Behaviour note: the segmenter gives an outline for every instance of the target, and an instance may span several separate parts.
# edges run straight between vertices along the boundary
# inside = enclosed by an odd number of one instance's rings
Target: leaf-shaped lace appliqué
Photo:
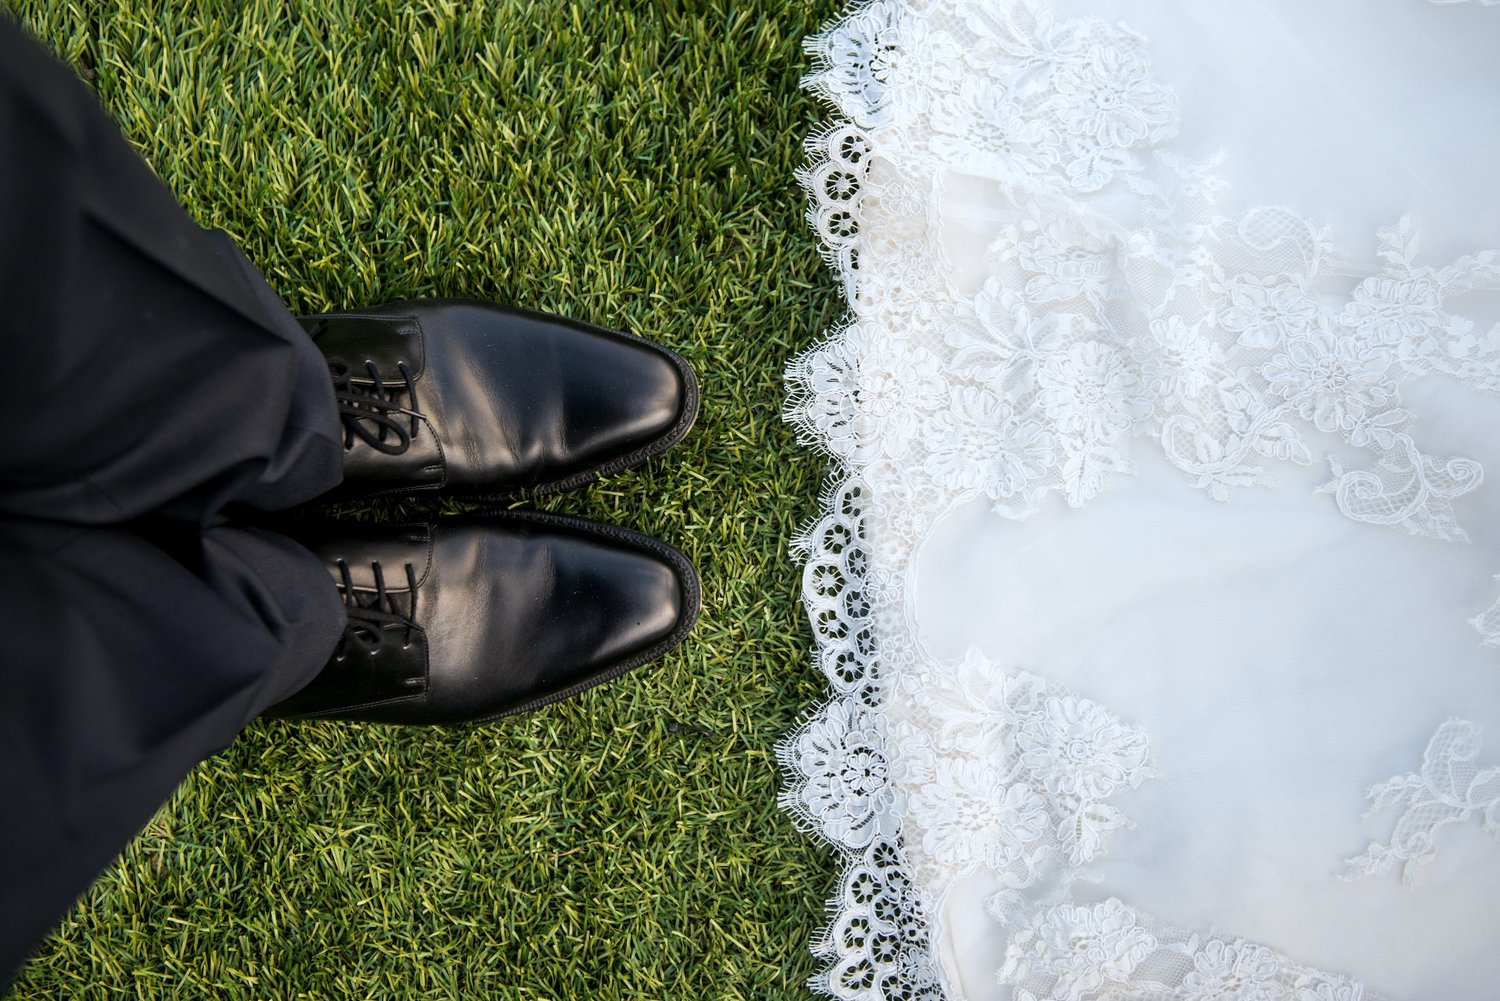
[[[991,904],[996,916],[1014,926],[998,981],[1015,988],[1017,1001],[1088,1001],[1092,999],[1171,998],[1175,1001],[1377,1001],[1376,997],[1354,980],[1303,966],[1265,946],[1242,939],[1195,933],[1157,926],[1138,911],[1111,897],[1101,903],[1048,905],[1022,917],[1011,909],[1012,899],[1003,894]]]
[[[1482,814],[1484,830],[1500,837],[1500,765],[1481,769],[1473,763],[1480,753],[1482,728],[1473,722],[1451,718],[1438,729],[1425,750],[1421,771],[1398,776],[1373,787],[1368,794],[1372,804],[1366,818],[1393,807],[1402,808],[1388,844],[1372,842],[1366,852],[1346,861],[1343,877],[1349,879],[1379,874],[1400,865],[1405,886],[1414,886],[1418,867],[1436,857],[1438,832],[1442,827],[1466,821],[1476,813]]]
[[[1498,599],[1468,622],[1481,635],[1481,645],[1500,648],[1500,599]],[[1500,576],[1495,579],[1500,582]]]

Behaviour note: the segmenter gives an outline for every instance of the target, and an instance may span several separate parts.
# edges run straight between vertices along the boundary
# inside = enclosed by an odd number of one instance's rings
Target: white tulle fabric
[[[1235,999],[1306,1001],[1482,996],[1500,977],[1500,767],[1484,767],[1483,729],[1500,726],[1500,503],[1484,486],[1484,468],[1500,458],[1500,201],[1492,178],[1500,157],[1493,3],[1257,2],[875,0],[808,42],[815,68],[805,81],[834,114],[808,144],[809,215],[850,303],[847,321],[789,367],[789,419],[836,464],[821,518],[798,537],[805,597],[831,699],[782,745],[788,809],[846,860],[813,987],[836,998]]]

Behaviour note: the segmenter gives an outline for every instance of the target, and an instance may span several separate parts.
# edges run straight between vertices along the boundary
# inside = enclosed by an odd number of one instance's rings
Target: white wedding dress
[[[809,142],[810,215],[849,300],[848,321],[790,367],[790,417],[836,464],[823,516],[800,537],[805,597],[830,698],[783,746],[789,810],[845,857],[814,988],[847,999],[1228,999],[1330,1001],[1500,998],[1500,483],[1484,482],[1500,460],[1500,10],[1494,0],[874,0],[811,40],[811,88],[832,106],[832,121]]]

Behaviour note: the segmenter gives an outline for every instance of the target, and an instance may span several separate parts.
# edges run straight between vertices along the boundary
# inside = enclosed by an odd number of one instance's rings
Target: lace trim
[[[942,997],[938,973],[931,960],[925,908],[908,876],[904,855],[897,841],[879,840],[849,860],[840,878],[841,895],[831,903],[834,919],[811,950],[829,965],[809,983],[816,990],[838,998],[880,998],[892,1001],[915,1001]]]
[[[793,543],[805,562],[802,591],[833,700],[782,744],[787,809],[847,860],[831,928],[815,949],[829,964],[812,986],[841,999],[942,998],[926,930],[936,895],[954,873],[980,865],[1019,885],[1086,866],[1125,819],[1105,802],[1110,792],[1150,777],[1145,738],[1087,700],[1048,691],[1041,680],[982,668],[966,681],[920,654],[902,592],[918,542],[951,506],[982,495],[1005,517],[1026,518],[1052,493],[1079,507],[1128,469],[1127,440],[1150,437],[1191,482],[1221,501],[1242,487],[1270,484],[1275,463],[1309,464],[1331,442],[1360,458],[1332,456],[1326,492],[1347,517],[1440,539],[1464,540],[1452,501],[1478,487],[1484,473],[1472,459],[1423,452],[1400,396],[1404,383],[1435,374],[1500,393],[1500,327],[1485,329],[1452,307],[1460,293],[1500,287],[1500,255],[1490,251],[1437,266],[1423,261],[1409,219],[1378,233],[1379,271],[1356,276],[1327,229],[1274,206],[1227,218],[1216,211],[1225,189],[1213,163],[1187,163],[1161,147],[1176,134],[1177,98],[1154,79],[1140,36],[1090,18],[1057,18],[1036,0],[874,0],[807,42],[815,67],[803,84],[834,108],[833,122],[808,140],[808,215],[851,306],[844,324],[788,366],[788,419],[836,464],[823,515]],[[950,262],[936,223],[958,175],[1004,209],[977,261]],[[1068,779],[1027,770],[1063,748],[1046,727],[1104,735],[1089,747],[1098,772]],[[984,725],[961,719],[963,698],[942,707],[944,685],[994,684],[978,704],[1001,714]],[[1324,977],[1306,997],[1342,997],[1358,986]],[[1040,714],[1006,701],[1008,682],[1048,709]],[[1124,200],[1135,208],[1129,225],[1106,211]],[[850,880],[876,880],[855,895]]]
[[[1500,838],[1500,765],[1480,770],[1472,763],[1480,752],[1481,725],[1455,718],[1444,723],[1435,733],[1424,752],[1421,772],[1401,775],[1370,788],[1371,808],[1366,817],[1394,806],[1403,807],[1387,846],[1372,841],[1365,853],[1346,860],[1343,878],[1349,879],[1380,874],[1401,864],[1404,885],[1413,887],[1418,866],[1435,859],[1437,831],[1445,826],[1466,821],[1476,812],[1482,812],[1484,830]]]
[[[845,860],[837,894],[828,902],[832,921],[811,947],[826,966],[808,982],[811,988],[835,998],[877,1001],[939,1001],[943,995],[929,937],[930,902],[921,896],[913,880],[899,825],[904,806],[891,762],[892,751],[880,707],[880,662],[875,641],[878,615],[890,607],[890,578],[871,568],[864,509],[868,491],[856,476],[831,487],[823,503],[825,514],[793,542],[794,553],[804,557],[803,597],[818,642],[817,662],[836,695],[782,742],[777,752],[788,781],[780,802],[804,830],[824,838]]]

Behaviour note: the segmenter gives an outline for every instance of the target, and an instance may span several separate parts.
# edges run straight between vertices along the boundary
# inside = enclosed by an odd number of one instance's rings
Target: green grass
[[[779,419],[782,365],[835,318],[841,305],[802,221],[802,198],[791,176],[819,111],[798,90],[800,39],[834,14],[836,3],[548,2],[352,0],[100,0],[90,4],[20,0],[20,17],[88,78],[126,133],[201,222],[229,230],[296,312],[423,296],[471,296],[544,309],[639,332],[685,353],[703,379],[702,418],[688,442],[645,467],[544,505],[656,533],[690,553],[705,579],[705,609],[695,635],[661,664],[529,717],[465,730],[408,730],[357,725],[256,723],[225,753],[199,767],[23,970],[13,997],[682,999],[800,998],[814,965],[805,944],[821,923],[834,864],[776,809],[775,741],[821,693],[786,542],[815,511],[824,467]]]

